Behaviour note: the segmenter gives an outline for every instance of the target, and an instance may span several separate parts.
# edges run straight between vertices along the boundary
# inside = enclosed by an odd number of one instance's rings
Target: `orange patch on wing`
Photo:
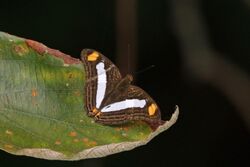
[[[152,103],[148,108],[148,114],[151,116],[153,116],[155,113],[157,109],[157,108],[156,104]]]
[[[87,60],[90,61],[96,61],[99,56],[98,52],[94,51],[94,52],[88,55]]]
[[[69,136],[74,137],[78,136],[76,135],[78,134],[74,131],[73,131],[69,133]]]

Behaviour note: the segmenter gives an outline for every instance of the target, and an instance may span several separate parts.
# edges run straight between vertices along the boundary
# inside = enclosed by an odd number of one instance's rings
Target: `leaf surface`
[[[146,124],[139,121],[124,125],[118,126],[105,126],[95,123],[92,118],[87,116],[84,106],[84,99],[85,73],[83,65],[80,60],[72,58],[56,50],[50,49],[43,45],[33,41],[24,39],[0,32],[0,149],[16,155],[24,155],[47,159],[70,160],[76,160],[89,158],[100,157],[123,151],[132,149],[136,147],[147,143],[155,136],[168,128],[176,121],[178,114],[178,107],[170,120],[154,131]]]

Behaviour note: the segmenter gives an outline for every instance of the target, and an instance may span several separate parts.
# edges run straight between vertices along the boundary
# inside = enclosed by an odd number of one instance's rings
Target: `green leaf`
[[[158,134],[167,129],[177,120],[178,112],[178,106],[170,121],[166,121],[164,125],[160,126],[154,131],[145,123],[139,121],[124,125],[118,126],[105,126],[95,123],[92,118],[87,116],[84,105],[84,99],[85,73],[83,65],[80,60],[72,58],[58,51],[49,48],[39,43],[0,32],[0,149],[13,154],[20,155],[24,155],[47,159],[70,160],[76,160],[89,158],[100,157],[123,151],[130,150],[138,146],[145,144]]]

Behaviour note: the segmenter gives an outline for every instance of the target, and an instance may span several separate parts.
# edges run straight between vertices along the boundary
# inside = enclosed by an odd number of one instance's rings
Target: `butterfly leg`
[[[100,112],[97,108],[94,108],[88,112],[88,116],[93,117],[96,115]]]
[[[95,116],[95,119],[99,119],[101,114],[101,112],[99,110],[98,112]]]
[[[96,108],[95,108],[91,111],[90,115],[95,117],[95,119],[99,119],[99,118],[101,114],[101,112]]]

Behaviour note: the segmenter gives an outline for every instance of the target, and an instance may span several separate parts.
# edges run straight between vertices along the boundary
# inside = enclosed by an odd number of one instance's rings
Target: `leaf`
[[[87,116],[84,106],[84,99],[85,73],[83,65],[80,60],[71,57],[56,50],[51,49],[37,42],[17,37],[1,32],[0,33],[0,149],[13,154],[20,155],[25,155],[39,158],[63,160],[77,160],[89,158],[101,157],[135,148],[148,142],[157,135],[171,126],[177,119],[179,113],[177,108],[171,119],[154,131],[145,123],[139,121],[124,125],[118,126],[105,126],[95,123],[92,118]]]

